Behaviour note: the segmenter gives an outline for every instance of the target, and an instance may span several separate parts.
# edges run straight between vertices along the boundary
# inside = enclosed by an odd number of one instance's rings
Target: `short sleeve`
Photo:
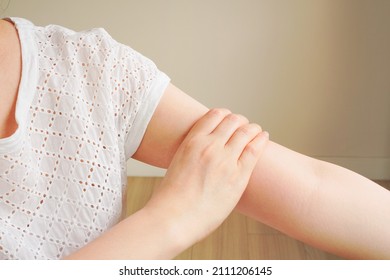
[[[125,160],[137,150],[156,107],[170,79],[157,68],[154,63],[132,49],[116,42],[107,32],[100,28],[77,32],[57,25],[37,26],[23,19],[11,18],[18,30],[22,52],[22,74],[15,111],[19,127],[14,136],[0,141],[0,252],[0,259],[59,259],[78,250],[118,223],[123,216],[123,201],[127,181]]]
[[[119,142],[123,143],[126,160],[135,153],[139,146],[145,133],[147,127],[162,96],[170,81],[169,77],[165,73],[161,72],[153,62],[128,46],[115,42],[113,51],[110,56],[110,66],[111,70],[109,74],[112,88],[112,96],[116,126],[118,131]]]

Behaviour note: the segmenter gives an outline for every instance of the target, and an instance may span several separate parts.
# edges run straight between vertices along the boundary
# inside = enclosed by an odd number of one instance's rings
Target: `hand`
[[[262,131],[259,125],[249,123],[244,117],[232,114],[227,110],[219,109],[212,109],[194,125],[178,149],[158,190],[145,207],[151,213],[172,224],[178,238],[184,238],[183,242],[189,246],[206,236],[219,226],[235,207],[245,189],[255,165],[268,142],[268,133]]]

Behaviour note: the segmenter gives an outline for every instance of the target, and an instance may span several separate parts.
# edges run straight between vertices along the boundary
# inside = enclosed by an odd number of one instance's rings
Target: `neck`
[[[4,20],[0,20],[0,101],[0,139],[11,135],[16,130],[17,126],[15,118],[15,111],[17,95],[21,73],[21,53],[19,41],[17,33],[12,23]]]
[[[19,40],[17,32],[13,24],[6,20],[0,20],[0,72],[1,74],[0,78],[5,76],[7,78],[5,82],[8,84],[9,79],[11,78],[14,73],[10,73],[11,77],[7,73],[11,72],[8,70],[14,70],[21,67],[21,54]]]
[[[0,67],[2,64],[6,57],[7,43],[6,45],[7,39],[7,29],[6,24],[7,24],[4,20],[0,20]]]

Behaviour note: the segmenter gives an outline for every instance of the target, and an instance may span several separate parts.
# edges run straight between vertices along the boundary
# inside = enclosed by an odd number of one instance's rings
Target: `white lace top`
[[[17,101],[16,118],[19,127],[13,135],[0,141],[0,259],[56,259],[61,258],[80,248],[95,238],[117,222],[121,215],[123,194],[126,186],[126,161],[136,150],[144,134],[147,125],[162,94],[169,82],[168,77],[157,69],[152,62],[130,48],[116,42],[102,28],[78,33],[56,25],[38,27],[24,19],[12,18],[18,30],[22,49],[22,74]]]

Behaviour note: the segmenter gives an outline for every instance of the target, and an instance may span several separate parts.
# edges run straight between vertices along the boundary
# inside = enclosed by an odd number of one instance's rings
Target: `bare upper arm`
[[[310,193],[311,181],[315,179],[312,175],[313,159],[297,153],[270,141],[267,148],[264,152],[253,173],[250,183],[237,208],[248,215],[278,226],[279,222],[275,218],[275,210],[280,209],[281,206],[292,214],[299,210],[299,202],[304,199],[297,199],[299,192],[303,195]],[[171,160],[177,149],[195,122],[207,112],[208,108],[198,102],[173,85],[169,85],[164,94],[153,116],[140,146],[133,158],[152,165],[165,168],[169,166]],[[293,196],[296,201],[292,203]]]
[[[134,155],[133,158],[158,167],[167,168],[177,149],[195,122],[205,114],[209,109],[183,92],[171,83],[166,90],[150,122],[140,146]],[[309,186],[311,171],[314,160],[270,141],[269,145],[263,154],[252,176],[249,187],[243,197],[244,201],[250,201],[250,204],[254,203],[253,198],[258,201],[262,201],[262,205],[268,205],[266,209],[274,209],[266,200],[275,196],[278,191],[283,192],[283,196],[288,198],[288,190],[287,185],[294,186],[293,190],[295,198],[301,187]],[[239,205],[241,209],[245,212],[247,207],[252,208],[254,205]],[[263,197],[254,198],[259,195]],[[248,209],[249,212],[254,211]]]
[[[194,123],[209,110],[203,105],[192,98],[170,83],[165,92],[149,124],[143,139],[133,158],[152,165],[164,168],[168,167],[170,162],[178,147]]]

